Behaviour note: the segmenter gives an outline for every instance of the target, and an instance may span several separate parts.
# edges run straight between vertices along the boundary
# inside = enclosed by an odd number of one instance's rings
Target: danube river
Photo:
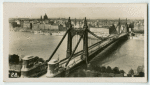
[[[98,65],[109,66],[114,67],[118,67],[126,72],[128,72],[131,68],[135,70],[136,70],[138,66],[140,66],[144,65],[144,40],[132,39],[128,39],[128,40],[122,43],[121,44],[121,45],[118,44],[114,46],[111,50],[109,49],[107,49],[100,54],[91,61],[91,64]],[[32,55],[33,56],[38,56],[46,60],[47,59],[48,59],[58,44],[62,37],[63,36],[55,36],[35,34],[27,32],[10,32],[9,43],[9,53],[12,54],[17,54],[20,56]],[[60,47],[56,53],[53,58],[56,58],[57,60],[58,56],[60,60],[66,57],[67,39],[66,37],[63,43],[62,43]],[[83,46],[78,46],[81,47]]]

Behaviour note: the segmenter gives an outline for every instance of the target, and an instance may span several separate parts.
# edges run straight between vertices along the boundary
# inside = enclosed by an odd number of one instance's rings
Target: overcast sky
[[[146,4],[48,4],[26,3],[4,3],[4,17],[6,16],[10,18],[40,18],[41,15],[44,16],[46,12],[49,18],[68,18],[69,16],[72,18],[82,18],[86,17],[89,19],[96,19],[94,18],[103,19],[116,19],[120,18],[137,19],[144,19],[144,17],[146,13]]]

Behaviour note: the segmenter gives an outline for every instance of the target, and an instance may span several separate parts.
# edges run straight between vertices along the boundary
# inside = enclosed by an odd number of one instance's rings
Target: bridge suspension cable
[[[78,36],[76,31],[76,44],[78,41]],[[78,51],[78,47],[76,51],[77,53]]]
[[[89,40],[89,46],[91,46],[91,37]]]
[[[81,40],[83,36],[83,34],[78,41],[73,51],[66,64],[65,66],[66,68],[69,62],[73,56]]]
[[[87,30],[88,32],[97,38],[102,40],[104,39],[100,37],[95,34],[89,30]]]
[[[61,44],[66,36],[70,29],[68,29],[63,37],[55,49],[50,57],[47,61],[47,62],[51,60],[51,59],[54,55]]]

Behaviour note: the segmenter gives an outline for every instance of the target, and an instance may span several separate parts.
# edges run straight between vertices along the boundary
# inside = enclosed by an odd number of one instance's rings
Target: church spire
[[[118,25],[120,25],[120,19],[119,17]]]
[[[44,20],[48,19],[48,17],[45,12],[44,19]]]
[[[42,20],[42,15],[40,19]]]
[[[75,26],[76,24],[76,17],[75,19]]]

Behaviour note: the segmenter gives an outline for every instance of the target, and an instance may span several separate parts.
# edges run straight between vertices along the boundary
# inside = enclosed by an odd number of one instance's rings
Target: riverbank
[[[140,40],[144,40],[144,34],[140,33],[134,33],[134,36],[130,35],[129,39]]]
[[[143,66],[139,66],[138,65],[137,70],[130,69],[128,72],[124,72],[124,70],[120,69],[117,67],[111,68],[113,67],[107,66],[102,66],[92,65],[88,65],[88,67],[86,69],[82,68],[74,72],[73,74],[69,75],[69,77],[144,77],[145,76],[144,71],[144,67]]]
[[[18,32],[28,32],[36,34],[47,35],[52,35],[59,36],[63,36],[64,35],[66,31],[52,30],[34,30],[27,28],[29,29],[25,28],[23,28],[17,27],[12,29],[9,31]]]

